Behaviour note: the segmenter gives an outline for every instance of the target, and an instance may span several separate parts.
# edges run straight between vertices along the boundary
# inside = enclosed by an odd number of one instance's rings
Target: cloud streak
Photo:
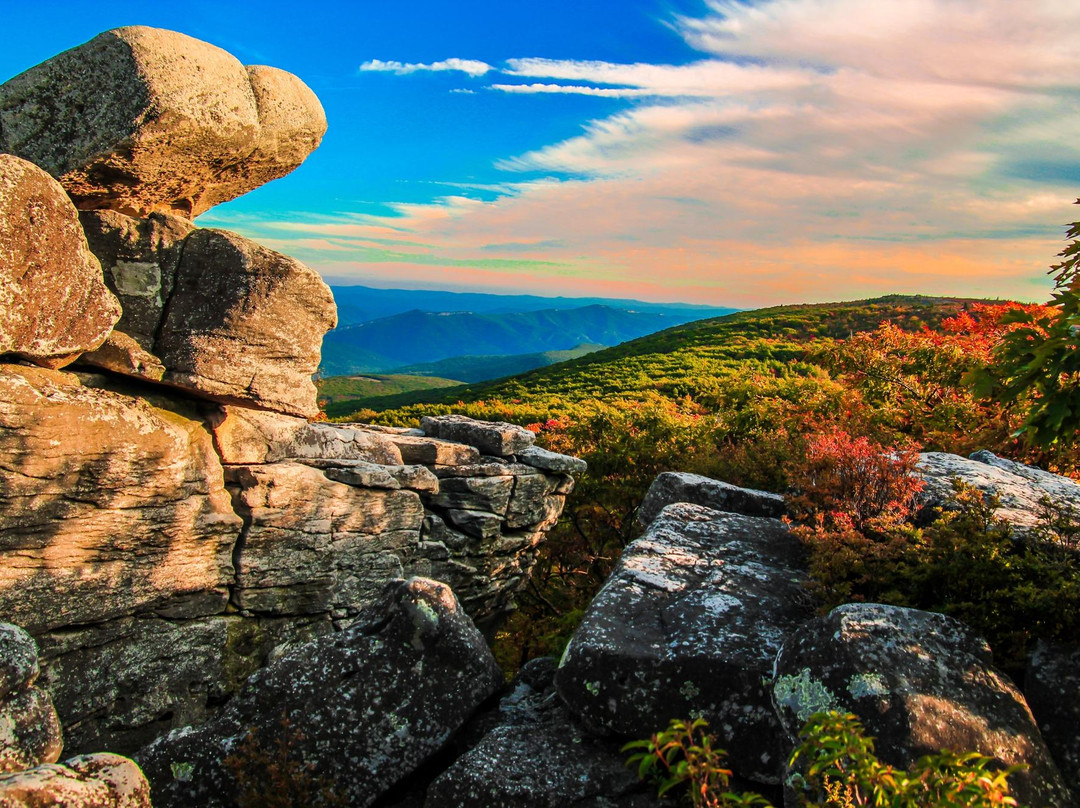
[[[501,94],[576,95],[623,100],[620,111],[584,123],[579,134],[534,150],[497,158],[497,168],[523,178],[488,187],[495,198],[474,199],[464,181],[455,195],[392,207],[392,216],[351,218],[351,239],[391,237],[424,246],[422,258],[404,248],[378,264],[398,261],[411,282],[446,280],[445,272],[470,266],[491,286],[522,285],[565,293],[611,292],[621,282],[627,295],[747,305],[833,299],[894,291],[1046,297],[1046,272],[1078,191],[1067,180],[1080,174],[1080,53],[1072,33],[1080,26],[1080,5],[1073,0],[909,0],[876,4],[861,0],[710,0],[705,15],[675,18],[672,26],[702,57],[683,65],[511,57],[499,66],[467,59],[418,64],[372,60],[360,69],[400,74],[446,69],[485,79],[481,89]],[[313,247],[308,259],[335,277],[369,271],[341,259],[341,240],[321,260]],[[488,264],[503,248],[508,265]]]

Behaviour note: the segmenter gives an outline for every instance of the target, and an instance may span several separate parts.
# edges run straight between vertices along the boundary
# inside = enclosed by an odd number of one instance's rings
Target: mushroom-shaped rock
[[[52,808],[62,806],[66,808],[151,808],[149,785],[139,768],[132,760],[113,754],[100,753],[81,756],[70,759],[61,764],[49,764],[12,774],[0,776],[0,808]]]
[[[768,685],[774,658],[786,636],[812,615],[802,584],[800,543],[779,520],[724,513],[686,503],[667,506],[642,537],[626,548],[615,571],[593,601],[568,646],[555,680],[560,694],[573,713],[591,730],[641,738],[667,726],[669,719],[701,714],[731,754],[732,767],[744,776],[765,783],[777,783],[783,771],[783,736],[772,707]]]
[[[137,757],[151,783],[155,807],[234,805],[240,799],[258,800],[256,789],[270,782],[269,766],[289,767],[345,804],[360,808],[372,804],[385,789],[410,774],[435,753],[501,683],[501,675],[483,639],[447,586],[424,578],[388,583],[380,601],[364,612],[350,628],[295,649],[249,679],[244,691],[215,719],[197,728],[176,731],[145,748]]]
[[[75,208],[62,187],[39,167],[9,154],[0,154],[0,354],[10,353],[48,368],[64,367],[82,353],[97,348],[106,339],[121,314],[120,305],[104,284],[100,264],[90,251]]]
[[[234,198],[294,169],[318,144],[325,129],[325,116],[315,96],[295,77],[285,78],[264,68],[246,69],[235,57],[214,46],[176,32],[138,26],[110,30],[23,73],[0,87],[0,149],[31,160],[59,179],[81,209],[111,209],[140,216],[156,211],[176,212],[191,219],[217,203]]]
[[[815,619],[790,636],[776,660],[773,688],[777,711],[792,742],[810,715],[823,709],[856,713],[875,743],[875,751],[884,762],[905,769],[922,756],[946,749],[985,754],[1006,766],[1021,765],[1027,767],[1009,777],[1012,790],[1020,804],[1063,808],[1073,805],[1071,796],[1043,741],[1022,695],[1008,678],[993,667],[989,646],[961,622],[941,614],[879,604],[848,604],[833,609],[827,616]]]

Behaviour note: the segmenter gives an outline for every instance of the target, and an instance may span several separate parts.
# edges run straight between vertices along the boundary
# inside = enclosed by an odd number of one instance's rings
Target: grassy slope
[[[378,411],[425,404],[447,404],[497,399],[549,404],[554,413],[562,406],[590,398],[636,397],[650,391],[673,397],[695,394],[704,383],[714,384],[736,368],[753,362],[766,372],[779,372],[805,355],[809,343],[819,338],[843,338],[854,332],[871,330],[887,319],[914,330],[925,323],[932,326],[959,310],[967,301],[954,298],[891,296],[864,301],[776,307],[746,312],[681,325],[575,359],[505,379],[461,386],[446,390],[427,390],[387,397],[366,405]]]
[[[349,405],[353,402],[370,398],[460,385],[463,383],[453,379],[429,376],[392,374],[390,375],[359,375],[330,377],[320,380],[317,384],[320,400],[324,402],[327,411]]]

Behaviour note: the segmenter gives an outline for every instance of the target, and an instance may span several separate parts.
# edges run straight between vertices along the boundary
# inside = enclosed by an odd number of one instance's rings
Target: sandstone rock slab
[[[292,733],[295,759],[310,767],[310,775],[350,805],[364,808],[389,786],[407,776],[432,755],[500,685],[501,676],[485,643],[446,585],[416,578],[388,584],[383,596],[348,629],[296,649],[250,679],[244,691],[217,718],[201,727],[173,733],[149,746],[137,756],[152,784],[155,807],[234,805],[239,785],[232,771],[220,762],[244,746],[273,754],[278,741]],[[248,765],[259,767],[253,755]],[[264,772],[250,770],[256,779]]]
[[[427,416],[421,419],[421,429],[429,436],[458,442],[473,446],[483,454],[499,457],[513,456],[526,449],[535,442],[535,434],[523,427],[503,422],[479,421],[460,415]]]
[[[0,808],[141,808],[151,808],[149,785],[138,766],[132,760],[113,754],[99,753],[72,758],[61,764],[43,765],[26,771],[0,776]]]
[[[166,368],[162,381],[229,403],[242,403],[302,417],[317,416],[316,388],[311,380],[318,367],[323,335],[336,325],[336,308],[330,290],[316,273],[299,262],[227,231],[196,230],[185,239],[173,292],[166,310],[154,351]]]
[[[402,465],[402,455],[394,441],[380,433],[343,425],[312,423],[303,419],[226,405],[212,420],[215,444],[225,464],[252,464],[304,459],[339,460],[358,460],[390,466]]]
[[[784,764],[784,736],[772,707],[769,683],[774,658],[786,637],[813,614],[803,588],[802,551],[798,541],[779,520],[724,513],[694,505],[678,504],[665,508],[642,537],[626,548],[615,570],[594,600],[568,646],[555,680],[559,693],[574,715],[590,730],[641,739],[668,725],[669,719],[701,714],[718,737],[720,746],[730,751],[732,767],[746,777],[764,783],[778,783]]]
[[[0,528],[0,612],[36,634],[47,629],[94,622],[147,610],[188,617],[222,610],[232,576],[232,550],[241,528],[224,489],[222,470],[209,435],[196,413],[182,405],[165,408],[163,400],[150,401],[87,386],[74,374],[15,365],[0,365]]]
[[[96,348],[104,341],[121,315],[120,305],[104,284],[100,264],[89,249],[74,207],[61,186],[37,166],[8,154],[0,154],[0,354],[13,354],[46,367],[59,368],[73,361],[79,354]]]
[[[1021,805],[1072,806],[1072,798],[1043,741],[1022,695],[1008,678],[993,667],[991,653],[985,641],[960,622],[945,615],[878,604],[846,604],[809,623],[789,637],[777,658],[773,690],[778,713],[792,743],[810,713],[832,709],[855,713],[875,742],[875,753],[888,764],[907,769],[918,757],[945,749],[980,752],[1007,766],[1022,764],[1029,767],[1009,778],[1013,793]]]
[[[784,513],[784,498],[779,494],[743,488],[699,475],[680,472],[663,472],[654,479],[636,515],[636,523],[640,529],[646,529],[666,505],[681,502],[689,503],[725,512],[739,513],[744,515],[780,518]]]
[[[294,169],[318,143],[325,129],[325,117],[315,97],[298,79],[261,68],[248,69],[222,49],[178,33],[139,25],[112,30],[40,64],[0,86],[0,149],[31,160],[59,179],[81,209],[111,209],[139,217],[158,210],[193,218],[223,200],[234,198]]]

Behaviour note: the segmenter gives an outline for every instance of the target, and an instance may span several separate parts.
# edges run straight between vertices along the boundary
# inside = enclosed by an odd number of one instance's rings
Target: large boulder
[[[242,525],[224,488],[223,472],[204,424],[190,406],[124,395],[84,384],[94,378],[18,365],[0,365],[0,538],[0,612],[35,633],[54,628],[95,622],[147,610],[182,619],[223,610],[233,573],[232,552]]]
[[[324,114],[315,96],[296,78],[263,68],[248,69],[226,51],[176,32],[137,26],[110,30],[25,72],[0,87],[0,148],[38,164],[61,182],[81,209],[111,209],[141,217],[158,210],[193,218],[219,202],[234,198],[296,168],[318,144],[326,127]]]
[[[746,515],[779,518],[784,515],[784,497],[778,494],[740,487],[699,475],[682,472],[663,472],[654,479],[635,515],[637,526],[644,531],[667,505],[680,502],[694,504],[720,511]]]
[[[771,704],[769,684],[774,658],[785,638],[813,614],[803,587],[801,544],[779,520],[723,513],[691,504],[675,504],[665,508],[642,537],[626,548],[615,570],[592,603],[567,648],[555,681],[559,692],[575,717],[591,730],[642,739],[667,726],[669,719],[700,715],[706,719],[722,747],[730,751],[732,767],[742,775],[763,783],[778,783],[784,764],[783,734]]]
[[[1056,644],[1040,641],[1031,656],[1025,678],[1025,695],[1046,744],[1076,799],[1080,804],[1080,697],[1080,646]]]
[[[47,764],[16,773],[0,775],[0,808],[122,808],[151,808],[149,785],[138,766],[132,760],[113,754],[100,753],[74,757],[61,764]]]
[[[885,762],[905,770],[923,755],[950,749],[962,752],[974,751],[991,757],[1004,766],[1022,765],[1026,768],[1009,777],[1013,792],[1020,804],[1062,808],[1073,805],[1071,796],[1045,745],[1022,695],[1008,678],[993,667],[991,652],[985,641],[959,621],[941,614],[878,604],[846,604],[809,623],[788,638],[776,660],[773,690],[778,713],[791,743],[810,714],[826,709],[855,713],[875,742],[875,752]]]
[[[1000,505],[994,516],[1008,523],[1019,536],[1026,537],[1034,534],[1046,512],[1043,502],[1046,498],[1056,507],[1080,514],[1080,483],[1044,470],[999,457],[988,451],[979,451],[966,458],[948,453],[934,452],[923,453],[919,456],[918,473],[926,484],[920,496],[925,518],[931,518],[933,509],[948,506],[955,479],[987,494],[998,497]]]
[[[529,448],[535,442],[535,434],[525,428],[505,422],[478,421],[461,415],[444,415],[421,418],[421,428],[427,436],[463,443],[474,447],[484,454],[499,457],[513,456]]]
[[[242,693],[214,720],[198,728],[174,732],[147,747],[137,757],[151,783],[154,806],[225,806],[256,798],[261,790],[275,787],[269,777],[274,769],[289,787],[319,790],[357,808],[372,804],[381,792],[405,778],[439,750],[485,699],[497,690],[502,678],[487,646],[446,585],[417,578],[388,584],[382,598],[347,629],[294,650],[251,678]]]
[[[10,154],[0,154],[0,355],[9,353],[46,367],[58,368],[73,361],[79,354],[97,348],[106,339],[121,314],[120,306],[103,282],[101,266],[88,247],[74,207],[61,185],[39,168]]]

